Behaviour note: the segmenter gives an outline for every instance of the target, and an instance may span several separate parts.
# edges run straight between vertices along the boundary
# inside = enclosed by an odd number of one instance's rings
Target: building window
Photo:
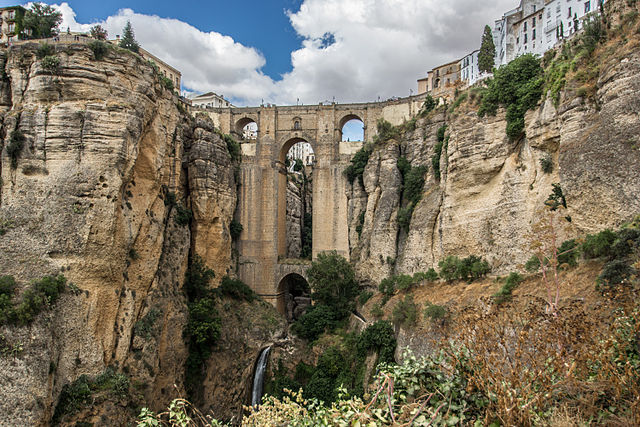
[[[533,5],[533,12],[537,11],[536,10],[536,5]]]
[[[10,10],[8,13],[7,19],[14,19],[15,17],[15,10]]]
[[[532,40],[535,40],[536,38],[536,29],[533,29],[532,32]]]
[[[536,17],[533,17],[532,20],[532,27],[536,27]]]
[[[524,30],[526,33],[527,29],[527,23],[525,20],[524,25]]]
[[[301,126],[300,121],[296,120],[295,122],[294,120],[294,129],[296,130],[300,130],[301,128]]]
[[[527,44],[528,40],[526,32],[524,35],[524,44]]]
[[[519,44],[520,44],[520,39],[518,36],[516,39],[516,43]]]
[[[547,18],[550,18],[551,16],[551,11],[549,8],[547,11]]]
[[[588,2],[585,2],[584,7],[585,5],[585,14],[590,12],[590,1],[586,1]]]
[[[8,26],[8,31],[9,33],[13,33],[15,29],[15,24],[13,23],[9,23]]]
[[[568,18],[571,18],[572,16],[572,10],[570,6],[568,9]]]

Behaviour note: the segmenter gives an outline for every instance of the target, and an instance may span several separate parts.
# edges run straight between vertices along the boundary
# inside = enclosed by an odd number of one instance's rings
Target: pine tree
[[[484,31],[481,44],[480,51],[478,55],[478,66],[480,72],[492,72],[495,62],[495,57],[496,51],[493,39],[491,28],[486,24]]]
[[[127,21],[127,23],[123,30],[123,35],[119,45],[122,48],[127,49],[133,52],[138,53],[140,47],[138,43],[135,39],[134,31],[130,22],[131,21]]]

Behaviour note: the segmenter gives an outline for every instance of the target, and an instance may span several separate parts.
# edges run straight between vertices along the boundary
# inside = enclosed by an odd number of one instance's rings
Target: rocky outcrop
[[[182,285],[189,253],[200,253],[219,278],[228,272],[232,261],[229,227],[236,201],[234,170],[225,144],[208,123],[185,116],[177,97],[162,87],[152,67],[136,55],[112,49],[101,62],[94,60],[92,51],[83,45],[57,45],[55,53],[61,64],[56,70],[46,69],[36,55],[37,44],[20,44],[0,53],[6,75],[0,91],[1,132],[3,143],[0,192],[0,221],[5,235],[0,236],[0,274],[13,275],[21,284],[48,274],[63,273],[78,289],[65,294],[56,306],[27,327],[1,326],[5,341],[24,349],[11,360],[3,355],[0,370],[0,425],[45,425],[50,420],[62,387],[84,374],[95,376],[109,366],[126,373],[142,395],[140,403],[155,409],[164,408],[173,397],[184,395],[183,380],[187,348],[182,337],[188,314]],[[24,135],[24,145],[13,162],[6,148],[17,133]]]
[[[286,224],[287,252],[287,258],[300,258],[302,246],[302,221],[304,209],[303,205],[303,201],[300,188],[293,182],[288,180],[287,183],[286,208]]]
[[[452,114],[440,112],[418,120],[415,131],[405,132],[401,141],[390,141],[373,152],[364,173],[364,188],[356,180],[348,193],[351,254],[360,279],[376,284],[389,275],[425,271],[449,255],[465,256],[475,254],[484,256],[498,275],[517,268],[529,258],[527,233],[552,190],[551,183],[559,183],[566,197],[569,215],[572,219],[570,234],[590,233],[609,227],[614,228],[640,212],[639,149],[640,121],[637,114],[640,97],[640,51],[635,47],[620,58],[613,57],[601,65],[595,102],[579,97],[571,83],[566,89],[557,109],[548,98],[526,116],[526,137],[512,142],[505,135],[505,116],[502,110],[494,117],[478,118],[475,107],[464,104]],[[415,208],[408,232],[400,230],[397,220],[402,183],[397,163],[399,156],[405,156],[413,166],[429,165],[422,198]],[[448,143],[443,150],[440,161],[442,176],[439,181],[434,175],[431,165],[438,127],[447,124]],[[543,172],[540,160],[548,157],[552,160],[553,170],[549,173]],[[358,224],[363,224],[360,236],[356,231]]]

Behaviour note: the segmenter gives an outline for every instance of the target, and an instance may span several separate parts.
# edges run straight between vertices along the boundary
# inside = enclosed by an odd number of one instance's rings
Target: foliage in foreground
[[[245,426],[284,425],[294,426],[413,425],[417,426],[436,425],[530,425],[547,424],[555,411],[564,407],[573,424],[637,425],[640,415],[640,355],[636,340],[640,329],[640,310],[631,294],[615,302],[621,307],[607,315],[609,321],[604,324],[573,302],[561,308],[554,314],[547,311],[544,300],[530,300],[523,312],[500,310],[487,313],[481,309],[469,314],[475,321],[460,319],[455,326],[457,338],[442,343],[432,356],[419,359],[405,353],[402,364],[381,364],[372,386],[362,397],[351,395],[342,387],[335,403],[324,403],[314,398],[306,398],[303,391],[289,393],[281,398],[267,396],[259,409],[252,409],[241,423]],[[161,418],[144,409],[141,417],[147,425]],[[165,425],[204,425],[193,420],[193,424],[166,423]]]

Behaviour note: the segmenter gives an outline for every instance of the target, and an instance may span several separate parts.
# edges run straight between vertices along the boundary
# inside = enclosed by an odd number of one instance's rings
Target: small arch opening
[[[341,141],[358,142],[364,141],[364,123],[360,117],[353,115],[348,115],[342,119],[340,125],[341,137]]]
[[[282,278],[278,286],[278,295],[277,308],[281,314],[285,316],[290,323],[299,319],[311,305],[311,292],[309,284],[304,277],[296,273],[291,273]]]
[[[245,140],[256,140],[258,136],[258,126],[256,122],[250,118],[246,117],[241,119],[236,123],[235,130],[236,134]]]

